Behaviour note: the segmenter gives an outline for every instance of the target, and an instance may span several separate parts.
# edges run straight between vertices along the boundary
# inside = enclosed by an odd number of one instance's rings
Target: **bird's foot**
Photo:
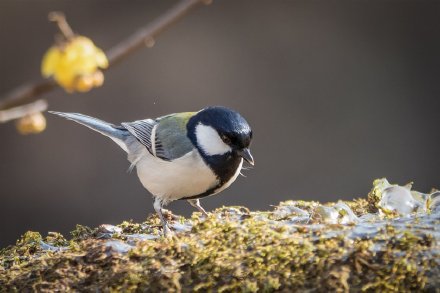
[[[174,231],[172,231],[168,225],[164,225],[163,228],[163,233],[164,237],[169,238],[173,237],[175,235]]]
[[[192,199],[187,201],[194,207],[206,218],[209,216],[207,212],[205,210],[201,205],[199,199]]]

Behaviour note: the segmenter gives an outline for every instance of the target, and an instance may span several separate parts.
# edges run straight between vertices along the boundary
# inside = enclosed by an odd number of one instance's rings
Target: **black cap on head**
[[[209,126],[215,129],[226,143],[235,149],[241,149],[249,147],[252,137],[252,131],[247,121],[237,112],[228,108],[220,106],[212,106],[214,107],[209,107],[202,110],[193,117],[192,117],[187,127],[194,127],[199,123]]]

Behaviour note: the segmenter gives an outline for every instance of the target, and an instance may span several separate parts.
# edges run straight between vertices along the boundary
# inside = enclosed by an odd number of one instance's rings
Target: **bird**
[[[130,163],[129,171],[135,168],[140,181],[145,189],[151,193],[154,199],[153,206],[160,219],[164,236],[174,235],[163,213],[163,207],[174,200],[185,200],[205,216],[209,216],[200,203],[201,198],[217,194],[230,186],[238,177],[245,161],[254,166],[254,160],[250,150],[253,133],[249,124],[237,111],[221,106],[210,106],[196,112],[184,112],[130,122],[123,122],[117,125],[92,117],[82,114],[51,111],[48,112],[76,122],[110,138],[127,153],[127,158]]]

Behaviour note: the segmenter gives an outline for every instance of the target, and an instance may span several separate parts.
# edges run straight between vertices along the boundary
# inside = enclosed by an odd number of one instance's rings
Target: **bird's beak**
[[[252,155],[251,154],[249,149],[247,148],[245,148],[239,151],[239,155],[251,165],[253,166],[254,164],[254,160]]]

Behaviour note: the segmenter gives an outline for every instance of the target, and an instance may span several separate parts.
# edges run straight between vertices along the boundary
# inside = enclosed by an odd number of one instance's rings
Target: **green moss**
[[[345,201],[345,202],[352,210],[357,216],[360,216],[368,213],[369,212],[370,212],[369,201],[363,198],[359,198],[352,201]]]
[[[379,204],[380,201],[382,197],[382,192],[385,186],[389,185],[387,180],[384,178],[380,179],[378,179],[374,180],[372,189],[369,193],[367,197],[368,207],[367,211],[371,213],[375,213],[376,212],[380,209]]]
[[[157,237],[160,231],[159,222],[155,214],[142,223],[124,222],[115,227],[100,227],[93,229],[78,225],[72,233],[72,240],[68,241],[60,234],[50,233],[45,239],[37,232],[27,232],[14,245],[0,251],[0,291],[68,291],[145,292],[176,291],[254,292],[293,291],[300,292],[309,290],[342,292],[347,291],[436,291],[440,284],[437,277],[440,273],[439,242],[437,228],[439,219],[429,215],[430,219],[418,218],[404,223],[392,220],[356,225],[325,224],[316,220],[301,224],[295,221],[299,211],[291,207],[299,208],[312,215],[320,203],[301,201],[288,201],[279,204],[273,211],[253,212],[244,207],[223,207],[215,210],[205,219],[197,212],[189,219],[166,214],[171,224],[190,225],[190,231],[179,232],[174,238]],[[371,209],[371,201],[361,199],[345,203],[359,216]],[[283,214],[279,218],[273,215],[281,210]]]
[[[93,237],[94,232],[95,234],[96,229],[93,229],[89,227],[77,224],[75,230],[71,231],[72,240],[77,241],[78,241]]]

